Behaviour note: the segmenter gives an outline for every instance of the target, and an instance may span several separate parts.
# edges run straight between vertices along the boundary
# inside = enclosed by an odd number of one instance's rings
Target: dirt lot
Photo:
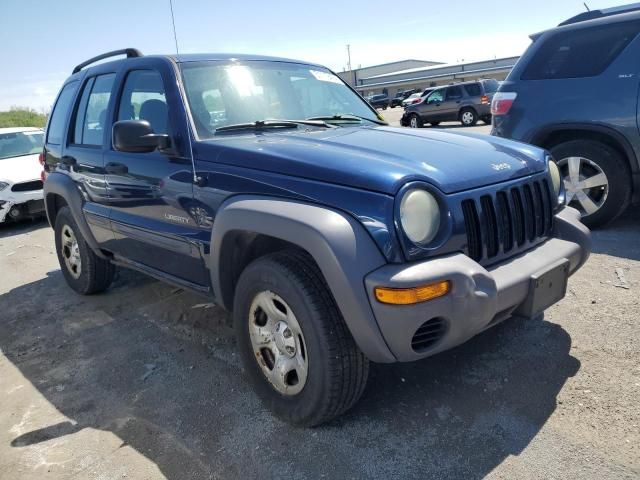
[[[549,310],[542,321],[508,321],[452,351],[413,364],[375,365],[363,399],[349,414],[331,424],[310,430],[292,428],[274,419],[260,404],[243,378],[230,329],[224,325],[224,315],[202,298],[124,270],[107,294],[81,298],[66,287],[53,252],[53,233],[44,222],[0,227],[0,479],[133,478],[137,479],[246,478],[518,478],[609,479],[640,478],[640,379],[638,314],[640,310],[640,211],[629,212],[607,230],[594,233],[594,253],[585,267],[571,281],[567,298]],[[624,281],[615,272],[622,269]]]

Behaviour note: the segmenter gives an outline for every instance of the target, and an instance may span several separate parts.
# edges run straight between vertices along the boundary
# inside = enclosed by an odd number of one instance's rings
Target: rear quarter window
[[[548,38],[535,54],[522,74],[522,80],[556,79],[589,77],[601,74],[618,56],[637,35],[640,30],[640,21],[617,23],[589,28],[559,32]]]
[[[479,84],[467,84],[469,85],[464,85],[464,88],[467,93],[467,95],[473,97],[482,95],[481,94],[481,89]]]
[[[76,90],[78,85],[78,81],[73,81],[64,86],[59,95],[52,112],[48,127],[47,138],[47,143],[56,144],[58,145],[62,143],[62,139],[64,136],[64,131],[66,124],[66,120],[73,101]]]

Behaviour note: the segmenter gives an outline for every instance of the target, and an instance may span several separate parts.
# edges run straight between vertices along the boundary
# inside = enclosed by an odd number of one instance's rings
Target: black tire
[[[551,153],[558,163],[564,179],[568,174],[568,158],[575,157],[586,159],[596,165],[585,164],[585,176],[597,172],[598,167],[604,174],[608,182],[608,189],[597,188],[589,190],[589,197],[602,205],[593,213],[587,214],[575,197],[569,202],[569,206],[574,206],[581,210],[583,223],[591,228],[601,227],[611,222],[624,212],[630,202],[632,189],[630,168],[627,161],[618,151],[603,143],[590,140],[573,140],[556,145],[551,149]]]
[[[387,105],[385,105],[381,108],[384,110],[386,110],[388,108]]]
[[[460,110],[459,117],[460,121],[464,127],[468,127],[475,126],[478,120],[478,115],[476,111],[472,108],[464,108]]]
[[[289,423],[300,426],[314,426],[328,421],[342,414],[354,405],[362,395],[368,378],[369,361],[357,347],[333,299],[328,286],[316,265],[307,254],[292,249],[258,258],[241,273],[235,292],[233,317],[240,353],[250,382],[263,402],[276,416]],[[286,302],[295,316],[303,334],[309,366],[306,381],[299,393],[287,395],[281,393],[269,382],[258,361],[249,334],[250,313],[253,302],[261,292],[272,292]]]
[[[435,127],[439,125],[440,125],[441,122],[437,121],[433,121],[435,122],[429,122],[431,126]]]
[[[90,248],[82,236],[75,220],[69,208],[65,206],[60,209],[56,217],[54,230],[56,250],[61,270],[69,286],[79,294],[86,295],[98,293],[107,289],[113,280],[115,273],[115,267],[112,263],[97,256]],[[70,249],[63,244],[62,235],[65,228],[70,229],[76,240],[78,254],[80,261],[80,267],[72,272],[65,261],[65,253]]]
[[[481,119],[485,124],[490,125],[492,122],[492,116],[490,115],[488,115],[481,118]]]
[[[408,122],[408,126],[411,128],[422,128],[424,124],[423,121],[420,116],[416,113],[411,113],[409,116]]]

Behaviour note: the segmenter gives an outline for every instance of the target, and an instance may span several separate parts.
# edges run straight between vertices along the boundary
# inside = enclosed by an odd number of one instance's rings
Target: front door
[[[443,114],[444,89],[434,90],[419,106],[418,109],[422,119],[426,122],[437,122],[442,120]]]
[[[170,135],[172,147],[168,150],[145,153],[129,153],[116,151],[111,147],[105,153],[105,176],[111,212],[110,216],[114,239],[111,250],[122,259],[134,262],[140,267],[145,267],[197,286],[207,286],[209,282],[197,242],[194,241],[199,230],[190,212],[193,199],[193,173],[191,161],[184,146],[185,130],[183,125],[176,125],[176,118],[185,118],[180,115],[172,115],[171,105],[175,106],[176,92],[169,89],[176,88],[175,78],[171,81],[171,71],[163,64],[156,64],[150,59],[143,64],[144,68],[133,68],[123,72],[119,94],[114,110],[113,121],[137,119],[149,121],[154,133]],[[183,140],[179,146],[176,142],[179,137]]]

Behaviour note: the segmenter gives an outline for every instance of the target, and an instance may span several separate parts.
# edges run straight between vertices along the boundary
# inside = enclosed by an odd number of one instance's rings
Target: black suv
[[[582,213],[584,223],[591,227],[600,226],[616,218],[632,200],[638,200],[640,189],[640,141],[637,111],[640,73],[637,66],[640,53],[640,6],[632,6],[587,12],[564,22],[557,27],[531,36],[533,43],[521,58],[493,99],[494,135],[522,141],[549,149],[558,162],[564,181],[568,203]]]
[[[368,98],[369,103],[375,108],[380,108],[385,110],[389,107],[390,103],[389,98],[387,94],[378,94],[372,96]]]
[[[488,124],[491,123],[491,117],[490,106],[493,95],[498,89],[499,83],[493,79],[485,79],[477,81],[465,82],[436,89],[427,96],[423,97],[422,101],[408,105],[401,119],[401,125],[413,128],[422,128],[426,122],[435,126],[444,121],[460,121],[463,126],[474,126],[479,119]]]

